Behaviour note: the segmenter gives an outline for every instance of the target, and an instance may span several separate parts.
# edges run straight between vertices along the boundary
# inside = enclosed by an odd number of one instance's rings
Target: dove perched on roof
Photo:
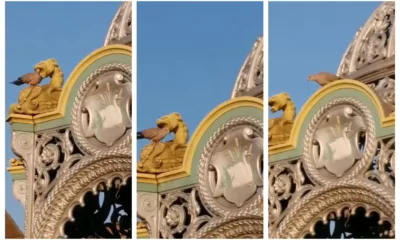
[[[342,79],[342,78],[330,73],[326,72],[321,72],[316,74],[308,76],[308,80],[310,81],[314,81],[318,83],[319,85],[324,86],[334,81]]]
[[[154,142],[158,142],[167,136],[170,132],[168,128],[150,128],[139,132],[137,132],[137,139],[141,139],[145,138],[150,140]]]
[[[31,86],[35,86],[41,82],[43,78],[39,73],[39,72],[34,71],[36,72],[33,72],[25,74],[17,79],[17,80],[10,82],[13,84],[19,86],[24,84],[28,84]]]

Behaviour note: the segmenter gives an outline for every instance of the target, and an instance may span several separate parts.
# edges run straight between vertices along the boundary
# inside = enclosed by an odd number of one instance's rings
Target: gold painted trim
[[[132,56],[132,48],[129,46],[116,44],[114,45],[110,45],[100,48],[96,50],[91,53],[78,63],[78,64],[73,70],[66,81],[63,87],[58,104],[57,109],[51,112],[49,112],[32,116],[20,114],[10,114],[7,118],[7,122],[12,123],[36,124],[62,118],[65,116],[66,107],[70,93],[74,85],[81,74],[93,63],[99,59],[111,54],[123,54],[127,55]]]
[[[394,115],[385,116],[385,112],[381,104],[381,102],[373,90],[366,85],[358,81],[350,79],[343,79],[345,80],[336,81],[331,83],[320,89],[310,97],[301,109],[295,121],[290,135],[290,139],[286,143],[280,144],[268,148],[269,155],[272,155],[296,149],[298,138],[299,133],[305,119],[310,110],[324,97],[329,94],[335,91],[342,89],[352,89],[360,91],[372,100],[373,103],[378,112],[379,119],[381,120],[381,127],[386,127],[394,125],[395,121]]]
[[[25,173],[25,169],[24,166],[11,166],[13,167],[8,167],[7,170],[12,176],[14,174]]]
[[[137,229],[137,237],[149,237],[149,234],[146,228],[141,228]]]
[[[263,110],[263,100],[258,98],[252,97],[237,97],[229,100],[221,104],[208,113],[206,117],[202,120],[194,132],[192,136],[189,141],[188,145],[181,168],[176,170],[164,173],[158,175],[152,174],[137,173],[137,183],[146,183],[157,184],[173,180],[182,178],[190,175],[191,170],[192,166],[192,161],[196,148],[204,133],[220,116],[234,109],[241,107],[252,107],[257,108]]]

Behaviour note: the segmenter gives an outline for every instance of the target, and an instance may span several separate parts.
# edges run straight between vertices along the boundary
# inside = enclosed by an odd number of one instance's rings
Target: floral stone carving
[[[163,142],[153,142],[143,147],[140,153],[140,161],[137,165],[137,172],[155,173],[159,173],[171,171],[180,168],[182,164],[187,145],[186,144],[188,137],[188,130],[186,125],[183,121],[181,117],[178,113],[171,113],[160,118],[156,122],[157,127],[164,128],[166,125],[170,132],[170,133],[174,133],[174,137],[171,141]]]
[[[20,114],[31,115],[35,115],[52,111],[57,107],[59,98],[61,93],[61,87],[63,83],[63,74],[57,63],[55,59],[48,59],[39,63],[34,66],[34,71],[38,71],[42,78],[50,77],[50,81],[49,84],[41,86],[35,86],[26,88],[20,91],[17,104],[11,104],[9,110],[9,114],[15,113]]]

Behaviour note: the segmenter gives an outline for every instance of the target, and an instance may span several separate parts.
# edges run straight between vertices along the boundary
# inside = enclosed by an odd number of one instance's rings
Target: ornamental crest
[[[210,189],[214,198],[223,196],[229,202],[234,204],[238,207],[242,207],[246,201],[250,199],[256,192],[258,187],[263,185],[262,174],[261,176],[260,165],[262,160],[263,150],[263,139],[260,137],[250,137],[254,134],[253,130],[248,127],[236,129],[225,136],[221,145],[217,147],[217,152],[213,156],[210,162],[209,167],[214,174],[211,174],[210,180],[215,178],[215,187]]]
[[[109,147],[113,145],[118,140],[123,137],[126,131],[131,125],[128,108],[131,94],[130,90],[116,83],[118,81],[104,81],[96,83],[96,87],[92,90],[94,94],[86,98],[83,106],[88,117],[88,123],[85,131],[84,132],[85,137],[96,137],[97,140],[105,144]],[[123,77],[123,75],[118,73],[113,76],[117,80]]]
[[[330,173],[334,174],[338,177],[342,177],[344,173],[354,165],[356,160],[361,159],[362,155],[362,143],[360,140],[365,137],[366,125],[362,117],[352,108],[348,106],[344,107],[340,106],[329,113],[319,127],[314,136],[313,145],[313,150],[316,167],[321,168],[325,167]]]

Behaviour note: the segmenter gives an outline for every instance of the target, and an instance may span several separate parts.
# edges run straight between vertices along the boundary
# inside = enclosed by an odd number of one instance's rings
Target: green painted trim
[[[379,138],[390,135],[394,133],[394,126],[391,126],[383,128],[381,126],[381,121],[377,110],[374,104],[368,96],[364,94],[360,91],[353,89],[340,89],[329,94],[323,97],[318,103],[314,105],[308,113],[302,125],[299,133],[298,138],[296,149],[291,150],[286,152],[279,153],[269,156],[268,163],[284,160],[300,157],[303,152],[303,142],[302,140],[311,121],[314,116],[322,107],[330,102],[335,99],[343,97],[351,97],[359,101],[367,107],[370,111],[373,117],[375,123],[375,127],[376,137]]]
[[[157,193],[157,186],[156,184],[146,183],[137,183],[137,192],[146,192]]]
[[[25,180],[26,178],[25,173],[14,173],[16,174],[11,174],[12,180]]]
[[[82,73],[77,79],[72,88],[67,103],[64,117],[59,119],[54,120],[37,124],[33,127],[31,124],[26,124],[16,123],[16,125],[12,127],[12,131],[25,131],[28,129],[34,128],[34,132],[36,132],[68,125],[70,125],[72,120],[71,116],[73,103],[82,84],[92,72],[104,65],[111,63],[122,63],[131,66],[132,62],[132,57],[128,55],[122,54],[111,54],[97,60],[90,65]],[[32,130],[27,132],[33,132]]]
[[[197,183],[197,169],[200,157],[203,150],[208,140],[217,129],[222,125],[232,119],[243,116],[250,116],[255,118],[263,122],[263,111],[257,108],[253,107],[239,107],[232,110],[222,115],[212,123],[210,127],[205,131],[198,144],[195,151],[194,156],[192,160],[191,174],[186,177],[162,183],[158,185],[158,192],[162,192],[191,185]]]
[[[15,131],[28,132],[34,132],[34,126],[30,124],[16,123],[11,123],[10,125],[11,131]]]

